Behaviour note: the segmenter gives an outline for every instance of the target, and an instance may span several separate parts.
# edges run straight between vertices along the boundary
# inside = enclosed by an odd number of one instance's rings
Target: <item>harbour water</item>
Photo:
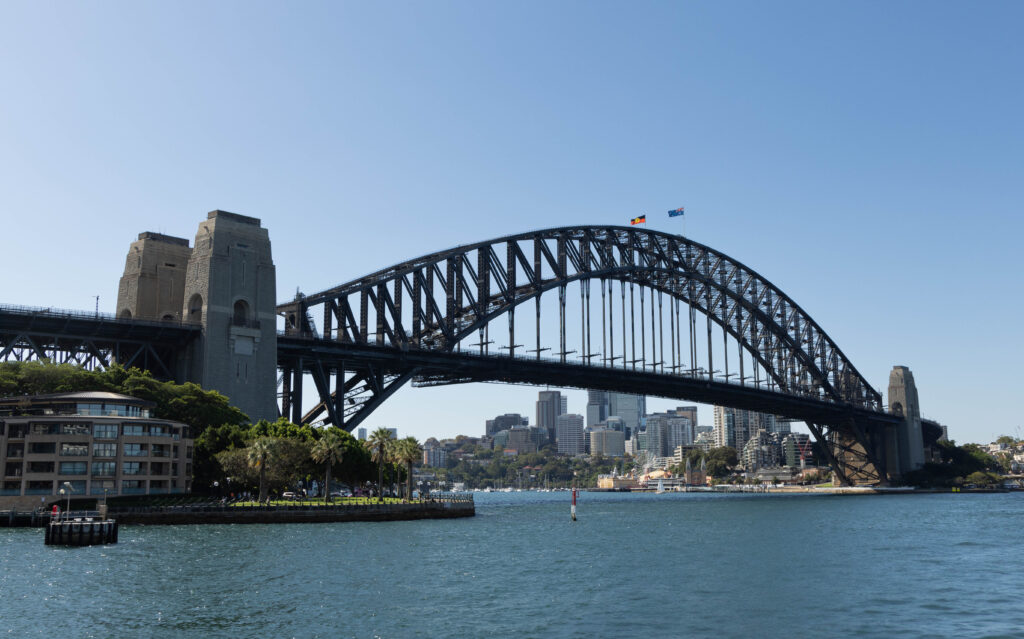
[[[371,523],[174,526],[123,526],[118,545],[80,548],[46,547],[40,529],[0,529],[0,634],[13,637],[801,637],[1024,637],[1024,494],[848,496],[581,493],[576,523],[570,521],[570,493],[477,493],[477,516],[470,519]]]

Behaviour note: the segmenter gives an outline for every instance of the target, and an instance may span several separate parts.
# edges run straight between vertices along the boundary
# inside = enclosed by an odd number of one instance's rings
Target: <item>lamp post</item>
[[[64,496],[66,492],[64,488],[60,488],[58,492],[61,499],[63,500]],[[65,518],[67,518],[67,514],[65,511]],[[69,503],[69,498],[68,500],[68,505]]]

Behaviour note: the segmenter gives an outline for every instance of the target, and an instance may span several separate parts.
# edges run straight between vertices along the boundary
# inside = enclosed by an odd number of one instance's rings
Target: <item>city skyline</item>
[[[1024,349],[1012,327],[981,312],[997,300],[1011,318],[1018,310],[1020,200],[1022,91],[1013,81],[1019,45],[1013,28],[1024,11],[1015,4],[870,6],[650,5],[637,9],[567,3],[539,12],[528,7],[311,5],[302,15],[265,4],[261,12],[228,3],[212,7],[8,5],[1,31],[0,77],[8,88],[0,132],[0,211],[19,237],[47,239],[8,243],[5,257],[31,275],[4,280],[0,303],[89,310],[113,311],[126,248],[144,230],[191,238],[198,220],[215,208],[261,218],[273,246],[278,302],[338,284],[420,255],[513,232],[572,224],[621,224],[646,213],[647,228],[684,234],[734,257],[774,281],[815,318],[869,381],[883,391],[893,365],[907,365],[918,382],[922,415],[943,423],[955,441],[990,441],[1021,428],[1009,401],[1016,388],[1012,367]],[[477,432],[483,419],[510,410],[529,416],[538,388],[490,385],[399,390],[363,426],[393,426],[416,437]],[[584,413],[586,392],[568,390],[570,411]],[[649,413],[687,402],[650,398]],[[666,215],[684,205],[685,216]]]

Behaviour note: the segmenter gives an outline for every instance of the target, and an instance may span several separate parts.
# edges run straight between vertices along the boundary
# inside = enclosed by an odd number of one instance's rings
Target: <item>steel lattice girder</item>
[[[279,312],[299,312],[300,325],[288,324],[290,332],[313,333],[310,307],[323,304],[325,335],[346,342],[446,351],[494,319],[545,292],[585,279],[618,280],[664,292],[703,313],[739,342],[781,388],[789,392],[881,410],[882,399],[822,329],[787,295],[753,270],[715,250],[682,237],[654,231],[616,227],[562,228],[511,236],[431,254],[314,295],[304,295],[299,303],[279,306]],[[522,248],[532,245],[532,261]],[[411,308],[403,308],[406,295]]]
[[[115,361],[127,367],[137,367],[149,370],[160,379],[174,379],[174,361],[190,341],[200,334],[199,326],[119,319],[99,315],[91,316],[69,313],[53,312],[43,309],[20,309],[0,308],[0,361],[50,360],[59,363],[72,363],[91,369],[104,368]]]

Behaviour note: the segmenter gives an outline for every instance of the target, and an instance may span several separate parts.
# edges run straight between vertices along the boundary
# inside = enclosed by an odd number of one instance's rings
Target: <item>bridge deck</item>
[[[440,352],[410,349],[406,350],[370,344],[363,345],[281,334],[278,338],[278,356],[281,367],[300,366],[311,373],[315,365],[332,367],[351,366],[356,362],[369,363],[384,371],[399,373],[415,370],[417,378],[440,383],[491,382],[556,386],[635,393],[702,403],[728,405],[804,421],[835,423],[854,417],[882,424],[898,424],[902,419],[889,414],[872,411],[846,404],[793,395],[752,385],[708,379],[704,377],[565,363],[554,360],[502,355],[482,355],[464,352]]]

